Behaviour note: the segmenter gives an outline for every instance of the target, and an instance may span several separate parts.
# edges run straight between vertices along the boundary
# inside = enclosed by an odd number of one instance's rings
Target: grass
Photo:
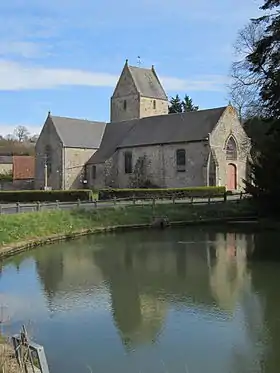
[[[6,339],[0,333],[0,373],[17,373],[18,371],[13,369],[14,367],[14,359],[11,358],[10,355],[11,348]]]
[[[0,344],[0,373],[21,373],[22,371],[19,367],[17,361],[14,356],[13,351],[10,345],[8,344]]]
[[[171,221],[196,221],[209,218],[231,218],[243,216],[251,216],[255,214],[255,210],[249,201],[243,201],[204,205],[168,204],[157,205],[153,208],[151,205],[122,207],[86,210],[77,209],[65,211],[57,210],[8,215],[0,215],[0,246],[27,240],[43,238],[55,234],[63,234],[67,235],[83,229],[91,229],[97,227],[106,227],[119,225],[136,224],[150,224],[153,216],[165,216]]]

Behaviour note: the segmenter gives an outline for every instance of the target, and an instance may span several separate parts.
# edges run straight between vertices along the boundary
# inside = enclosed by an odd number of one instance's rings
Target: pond
[[[99,235],[37,249],[3,262],[0,272],[0,292],[1,316],[6,334],[17,333],[24,322],[33,339],[45,347],[51,373],[113,372],[118,373],[167,373],[244,373],[251,372],[278,373],[280,364],[280,298],[279,293],[280,263],[261,260],[248,263],[247,255],[257,247],[272,247],[280,243],[280,232],[255,232],[249,228],[232,229],[184,228],[161,231],[141,231],[118,234]]]

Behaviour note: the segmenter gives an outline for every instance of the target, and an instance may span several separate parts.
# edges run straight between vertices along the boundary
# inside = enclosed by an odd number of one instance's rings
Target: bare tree
[[[240,119],[247,119],[251,117],[260,115],[262,113],[262,109],[259,97],[259,88],[262,82],[265,77],[265,73],[261,74],[253,72],[250,68],[250,65],[246,57],[255,50],[256,45],[263,35],[264,30],[262,25],[251,20],[251,22],[239,31],[237,39],[234,45],[235,56],[235,60],[232,65],[231,70],[231,83],[229,86],[229,95],[233,105],[236,107],[239,113]]]
[[[8,134],[3,138],[8,141],[13,141],[14,140],[14,136],[12,134]]]
[[[37,134],[33,134],[35,135],[32,135],[29,139],[31,143],[36,143],[38,139],[39,135]]]
[[[30,135],[29,132],[25,126],[23,126],[19,125],[19,126],[15,128],[14,133],[14,135],[19,142],[22,142],[28,139],[29,135]]]

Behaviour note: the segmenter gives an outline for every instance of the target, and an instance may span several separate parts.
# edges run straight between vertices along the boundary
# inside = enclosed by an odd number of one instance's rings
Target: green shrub
[[[89,190],[52,190],[48,191],[40,190],[20,190],[18,191],[0,191],[0,203],[14,203],[19,202],[23,203],[34,202],[53,202],[57,201],[66,202],[77,201],[79,198],[81,201],[85,201],[94,199],[98,196],[93,191]]]
[[[4,173],[0,174],[0,181],[7,181],[5,182],[9,181],[13,181],[13,176],[11,172],[6,172],[8,173]]]
[[[151,198],[162,199],[171,199],[174,197],[177,199],[189,197],[199,197],[218,196],[222,196],[226,191],[225,187],[191,187],[187,188],[165,188],[151,189],[147,188],[139,189],[103,189],[99,190],[99,199],[106,200],[115,198],[119,199],[123,198],[132,199],[134,198],[139,199],[143,198],[147,199]]]

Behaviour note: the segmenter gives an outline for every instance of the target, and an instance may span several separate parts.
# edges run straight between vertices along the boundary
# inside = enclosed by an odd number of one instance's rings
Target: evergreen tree
[[[270,124],[270,129],[266,136],[265,140],[261,145],[260,151],[256,160],[251,166],[251,179],[247,184],[247,191],[254,196],[266,201],[266,207],[275,207],[279,214],[280,200],[279,201],[280,192],[280,46],[279,42],[280,34],[280,0],[266,0],[261,9],[266,12],[265,16],[253,21],[264,25],[264,32],[263,36],[256,45],[254,51],[246,57],[252,73],[266,77],[259,81],[260,97],[265,108],[263,120]]]
[[[266,116],[280,119],[280,58],[280,46],[279,42],[280,34],[280,0],[266,0],[261,9],[269,13],[262,17],[252,22],[265,25],[263,36],[256,44],[253,53],[247,56],[248,61],[250,65],[250,69],[252,73],[256,73],[262,75],[265,79],[260,80],[260,95],[264,103]]]
[[[183,101],[182,102],[183,111],[186,112],[196,111],[200,108],[198,106],[194,106],[193,103],[192,99],[186,94]]]
[[[170,103],[169,110],[169,114],[174,113],[180,113],[184,112],[197,111],[199,107],[194,105],[192,100],[187,94],[182,101],[178,94],[176,96],[171,98]]]
[[[259,144],[257,153],[253,163],[251,165],[251,180],[247,184],[247,191],[255,197],[262,199],[266,204],[267,209],[274,206],[278,209],[280,205],[279,197],[280,193],[280,153],[279,144],[280,136],[273,131],[267,134],[265,141]]]
[[[176,96],[171,98],[170,103],[169,110],[169,114],[174,113],[181,113],[182,111],[182,103],[180,98],[178,94]]]
[[[246,133],[249,137],[251,140],[251,157],[252,157],[254,161],[258,156],[260,152],[260,149],[263,149],[263,147],[267,139],[267,135],[271,127],[271,123],[269,123],[269,121],[264,120],[260,117],[254,117],[244,122],[243,127]]]

